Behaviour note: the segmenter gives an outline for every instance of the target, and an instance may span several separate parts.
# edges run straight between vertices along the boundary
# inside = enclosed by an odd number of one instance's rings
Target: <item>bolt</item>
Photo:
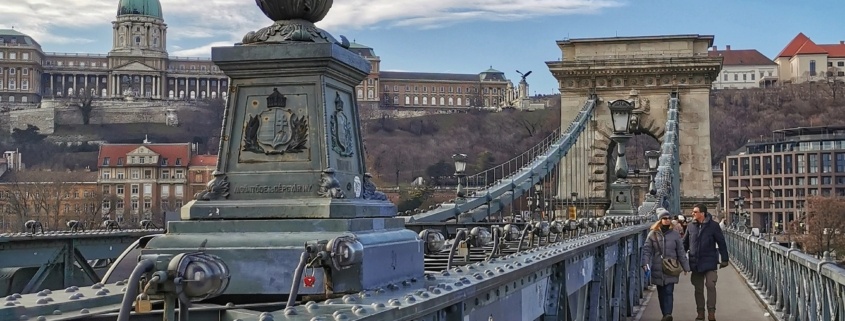
[[[259,321],[273,321],[274,319],[273,315],[267,312],[264,312],[259,315]]]
[[[348,304],[355,303],[356,301],[355,297],[354,297],[350,295],[346,295],[342,298],[344,303]]]
[[[371,306],[376,309],[384,308],[386,306],[382,303],[372,303]]]
[[[45,304],[50,303],[48,302],[50,301],[45,298],[41,298],[36,301],[36,304]]]
[[[388,300],[388,304],[391,306],[401,306],[401,304],[396,298]]]
[[[61,315],[62,313],[62,311],[57,309],[58,310],[54,310],[53,313],[53,315]]]
[[[91,312],[87,309],[81,309],[80,312],[80,314],[87,314]]]

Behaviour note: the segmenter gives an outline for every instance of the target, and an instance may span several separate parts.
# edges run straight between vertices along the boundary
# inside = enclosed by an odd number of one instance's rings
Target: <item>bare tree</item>
[[[93,88],[81,88],[78,93],[76,93],[72,96],[68,96],[69,102],[69,106],[73,106],[77,108],[80,112],[84,125],[88,125],[90,123],[90,119],[93,108],[93,102],[96,96],[95,89]]]
[[[4,215],[7,220],[6,225],[10,226],[12,231],[16,231],[20,232],[24,231],[24,222],[31,219],[35,219],[34,193],[33,193],[31,184],[21,182],[16,179],[12,179],[12,181],[4,185],[5,189],[2,199],[4,204]]]
[[[841,220],[845,215],[845,198],[839,197],[826,197],[814,196],[808,198],[806,202],[807,206],[807,211],[804,221],[804,233],[801,238],[801,243],[805,252],[821,256],[825,251],[840,253],[845,249],[845,237],[842,236],[845,231],[845,220]]]
[[[831,66],[828,69],[826,73],[826,81],[831,91],[832,97],[834,101],[837,99],[837,94],[843,82],[841,74],[842,72],[839,68]]]

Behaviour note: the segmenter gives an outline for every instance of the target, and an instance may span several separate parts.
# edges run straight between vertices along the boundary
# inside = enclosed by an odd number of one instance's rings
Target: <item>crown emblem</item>
[[[267,108],[282,107],[286,107],[286,102],[287,98],[278,91],[277,88],[274,88],[272,93],[267,97]]]

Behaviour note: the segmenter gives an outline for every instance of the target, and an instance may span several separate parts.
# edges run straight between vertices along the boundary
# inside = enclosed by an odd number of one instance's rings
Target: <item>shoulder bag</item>
[[[662,260],[663,273],[667,275],[674,276],[679,276],[683,272],[683,268],[680,263],[679,260],[671,258],[664,258],[665,246],[665,236],[662,236],[662,247],[658,247],[660,254],[661,262]],[[657,239],[657,233],[654,233]]]

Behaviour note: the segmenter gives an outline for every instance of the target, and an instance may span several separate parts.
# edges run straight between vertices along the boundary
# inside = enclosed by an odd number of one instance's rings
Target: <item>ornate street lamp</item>
[[[616,179],[610,186],[610,207],[607,212],[608,215],[633,215],[635,211],[631,201],[631,193],[632,187],[627,180],[628,174],[628,167],[625,155],[625,144],[631,137],[629,129],[632,113],[635,107],[634,102],[629,100],[616,100],[609,103],[610,114],[613,127],[613,134],[610,138],[616,143],[617,151],[617,157],[615,169]]]
[[[656,194],[656,190],[655,181],[659,163],[660,152],[655,150],[645,151],[645,156],[647,160],[648,172],[650,175],[650,181],[647,198],[652,198],[651,200],[653,201]]]
[[[461,184],[462,179],[465,175],[467,154],[454,154],[452,157],[455,163],[455,175],[457,178],[457,182],[458,184],[456,189],[457,191],[457,200],[463,201],[465,198],[465,192],[463,187]]]

